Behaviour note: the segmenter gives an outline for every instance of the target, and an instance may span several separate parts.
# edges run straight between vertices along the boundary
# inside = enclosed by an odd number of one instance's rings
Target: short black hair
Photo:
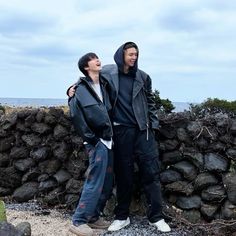
[[[90,52],[86,54],[81,57],[78,62],[78,66],[81,72],[86,76],[88,76],[88,73],[86,69],[85,71],[85,67],[88,67],[88,63],[91,59],[98,58],[98,57],[95,53],[91,52]]]
[[[133,42],[126,42],[124,45],[123,50],[125,50],[131,48],[136,48],[134,49],[138,50],[138,46]]]

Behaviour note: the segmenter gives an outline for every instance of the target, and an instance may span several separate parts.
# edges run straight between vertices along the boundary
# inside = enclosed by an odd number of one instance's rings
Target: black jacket
[[[91,79],[88,77],[81,77],[78,83],[75,95],[69,101],[69,105],[72,122],[76,130],[83,140],[95,146],[100,137],[105,140],[110,140],[113,134],[112,129],[112,125],[109,116],[109,111],[111,110],[111,106],[109,98],[106,87],[107,87],[107,83],[100,75],[100,84],[103,96],[103,102],[101,101],[96,93],[90,84]]]
[[[152,91],[151,78],[143,71],[138,68],[137,60],[135,64],[132,68],[131,66],[129,73],[134,77],[133,89],[132,94],[132,107],[134,112],[135,118],[138,124],[140,130],[145,130],[149,128],[154,129],[158,129],[159,125],[159,122],[157,114],[157,109],[155,105],[153,92]],[[103,66],[101,74],[109,83],[109,93],[113,108],[115,107],[117,98],[119,94],[119,74],[123,68],[124,62],[124,48],[123,50],[124,44],[115,52],[114,59],[116,64],[107,65]]]
[[[149,76],[144,72],[138,69],[136,73],[136,76],[134,81],[132,99],[132,105],[135,117],[138,124],[140,130],[145,130],[149,128],[154,129],[158,129],[159,125],[159,122],[157,114],[157,109],[155,106],[154,97],[152,91],[151,80]],[[119,74],[118,69],[116,65],[112,64],[113,65],[105,65],[102,70],[101,74],[109,81],[109,89],[110,99],[113,107],[115,106],[119,91]]]
[[[157,114],[157,109],[155,105],[153,92],[152,91],[152,84],[150,76],[143,71],[138,68],[138,60],[135,64],[129,71],[130,75],[134,76],[134,80],[132,96],[132,107],[134,112],[135,118],[138,124],[140,130],[147,130],[148,128],[153,129],[158,129],[159,125],[159,122]],[[101,73],[102,77],[108,82],[107,90],[109,93],[110,100],[112,104],[113,110],[116,105],[117,98],[119,93],[119,72],[123,69],[124,61],[124,45],[120,46],[114,55],[114,59],[117,64],[112,64],[103,66]],[[68,94],[69,89],[68,87],[67,94]]]

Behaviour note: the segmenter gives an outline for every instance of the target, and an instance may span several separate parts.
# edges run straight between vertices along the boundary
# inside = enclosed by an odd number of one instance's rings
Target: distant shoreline
[[[60,106],[68,106],[67,99],[62,99],[44,98],[0,98],[0,103],[2,106],[19,107],[41,107]]]
[[[67,99],[41,98],[0,98],[0,105],[4,106],[15,107],[17,108],[22,107],[32,107],[37,108],[41,107],[66,106],[68,105],[68,101]],[[172,102],[175,107],[174,112],[181,112],[185,110],[189,110],[189,107],[190,103],[186,102]]]

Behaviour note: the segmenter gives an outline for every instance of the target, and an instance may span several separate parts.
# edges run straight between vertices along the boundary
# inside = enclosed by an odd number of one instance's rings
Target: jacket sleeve
[[[146,93],[148,108],[148,112],[150,124],[150,128],[153,129],[158,129],[159,125],[159,122],[157,113],[157,109],[155,103],[154,95],[152,91],[152,83],[151,79],[148,74],[145,85],[146,89]]]
[[[99,140],[100,139],[96,137],[94,132],[88,126],[82,110],[76,96],[74,96],[70,99],[69,103],[70,113],[71,119],[77,133],[81,136],[83,140],[95,146]]]

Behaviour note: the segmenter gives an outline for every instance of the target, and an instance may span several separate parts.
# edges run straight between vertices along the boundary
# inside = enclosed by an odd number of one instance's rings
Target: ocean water
[[[0,98],[0,104],[4,106],[4,105],[14,107],[44,107],[61,106],[66,106],[67,104],[67,99],[58,99],[40,98]]]
[[[62,106],[67,106],[67,99],[58,99],[40,98],[0,98],[0,104],[4,106],[4,105],[14,107],[43,107]],[[175,112],[181,112],[185,110],[189,110],[189,106],[190,104],[186,102],[173,102],[173,104],[175,107],[174,113]]]

